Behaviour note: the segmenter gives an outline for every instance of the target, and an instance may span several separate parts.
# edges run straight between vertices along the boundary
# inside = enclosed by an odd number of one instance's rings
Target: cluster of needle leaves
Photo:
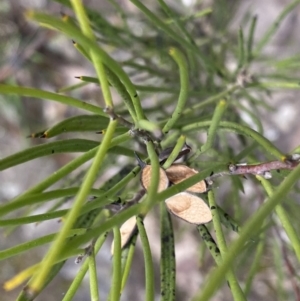
[[[148,7],[141,0],[130,0],[136,10],[135,14],[129,12],[113,0],[111,2],[119,19],[118,26],[112,23],[100,12],[84,6],[80,0],[56,0],[70,13],[61,16],[32,11],[25,13],[28,19],[69,39],[80,55],[94,67],[94,73],[78,75],[78,85],[61,88],[59,93],[6,84],[0,84],[0,94],[7,98],[15,95],[34,98],[40,101],[53,101],[78,109],[78,115],[65,119],[47,129],[31,134],[30,138],[57,139],[24,150],[0,160],[1,171],[44,156],[45,165],[48,157],[61,153],[83,153],[15,198],[0,204],[0,226],[13,230],[23,225],[61,218],[63,221],[59,232],[21,243],[11,248],[0,251],[0,260],[6,260],[48,243],[49,248],[43,259],[5,282],[4,288],[9,291],[28,281],[17,300],[28,301],[43,293],[43,289],[58,273],[67,259],[77,257],[81,267],[62,300],[72,300],[80,286],[85,274],[89,273],[91,301],[100,299],[98,285],[101,274],[96,265],[96,256],[111,231],[114,237],[111,284],[108,300],[115,301],[121,297],[132,268],[136,238],[140,236],[144,257],[145,275],[144,300],[154,300],[156,291],[151,246],[142,220],[156,205],[160,210],[161,255],[160,264],[160,300],[176,300],[176,274],[174,233],[171,218],[164,205],[164,200],[217,173],[228,172],[228,165],[241,162],[258,163],[274,160],[285,161],[289,158],[264,136],[260,111],[273,109],[264,101],[268,95],[282,89],[299,89],[299,82],[292,77],[299,55],[279,61],[262,57],[262,53],[282,21],[300,2],[294,0],[282,12],[260,40],[254,44],[257,18],[251,15],[235,35],[228,32],[227,3],[221,1],[211,7],[198,6],[191,15],[179,14],[162,0],[158,0],[156,9]],[[256,277],[267,265],[281,281],[265,280],[271,292],[269,298],[275,300],[277,295],[299,299],[299,285],[294,280],[300,260],[299,221],[299,205],[295,202],[299,189],[296,184],[300,176],[300,169],[298,165],[292,170],[272,173],[272,179],[251,175],[248,180],[255,188],[256,194],[243,194],[244,178],[237,176],[220,176],[203,197],[212,209],[213,222],[197,226],[200,257],[202,261],[212,257],[214,261],[193,300],[210,300],[216,292],[230,290],[232,300],[245,300],[256,293]],[[159,193],[159,154],[168,147],[175,147],[171,155],[174,160],[187,141],[193,153],[184,159],[184,164],[201,171],[194,176]],[[140,191],[139,175],[140,169],[134,156],[134,150],[152,167],[151,182],[146,195]],[[72,96],[78,90],[95,82],[103,98],[103,107]],[[132,237],[129,243],[121,250],[120,225],[133,216],[137,216],[137,231]],[[114,166],[120,156],[127,157],[120,166],[118,174],[109,178],[100,188],[94,185],[96,178]],[[88,131],[101,133],[98,139],[66,139],[63,133]],[[223,182],[231,185],[225,195],[220,195],[215,188]],[[257,202],[257,210],[248,212],[242,206],[250,201]],[[127,60],[111,57],[112,52],[124,52]],[[256,62],[265,66],[258,75],[252,67]],[[69,181],[69,186],[52,188],[61,180]],[[84,177],[72,179],[73,172],[81,170]],[[72,198],[69,208],[61,209],[67,198]],[[264,260],[266,253],[275,257],[269,262]],[[51,201],[52,207],[45,209],[44,205]],[[41,214],[32,214],[36,209],[43,210]],[[286,240],[281,239],[284,233],[288,236]],[[291,149],[290,154],[298,153]]]

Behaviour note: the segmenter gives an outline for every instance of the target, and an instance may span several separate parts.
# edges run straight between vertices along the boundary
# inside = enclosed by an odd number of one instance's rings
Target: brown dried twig
[[[218,177],[226,175],[244,175],[248,174],[264,176],[263,177],[269,180],[272,176],[270,171],[275,170],[279,171],[280,170],[292,170],[298,166],[300,162],[300,154],[294,154],[282,161],[273,161],[256,164],[243,164],[245,163],[237,164],[229,164],[228,171],[223,172],[214,174],[209,177],[208,176],[208,180]]]

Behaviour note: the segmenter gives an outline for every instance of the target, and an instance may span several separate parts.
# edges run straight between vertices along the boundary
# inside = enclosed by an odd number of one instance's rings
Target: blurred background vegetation
[[[56,17],[66,14],[73,16],[72,11],[60,1],[23,1],[12,0],[0,2],[0,83],[32,87],[49,91],[57,91],[62,88],[80,83],[77,76],[94,76],[93,66],[74,48],[72,41],[56,32],[43,28],[25,19],[24,12],[29,9],[40,10]],[[179,90],[177,67],[167,53],[168,48],[175,43],[162,31],[156,29],[130,1],[84,1],[83,2],[99,19],[93,20],[94,29],[106,52],[120,62],[138,88],[146,114],[157,122],[167,117],[177,99]],[[201,46],[201,52],[215,64],[217,77],[212,78],[205,68],[206,64],[193,61],[193,55],[189,56],[191,97],[188,105],[194,105],[236,83],[236,77],[243,68],[237,69],[238,55],[239,27],[247,37],[253,15],[258,16],[254,39],[254,46],[262,38],[282,11],[291,1],[268,0],[262,1],[196,1],[181,1],[167,1],[175,17],[183,21],[189,37]],[[250,124],[255,129],[263,128],[263,134],[283,152],[289,152],[299,145],[300,129],[298,117],[300,113],[299,94],[295,84],[291,88],[286,84],[299,82],[300,39],[298,34],[300,26],[299,9],[297,5],[286,17],[261,51],[260,55],[251,62],[249,73],[259,80],[286,83],[280,86],[262,87],[251,94],[242,90],[234,96],[232,112],[227,113],[227,119]],[[41,139],[27,139],[28,135],[41,131],[66,118],[79,114],[79,110],[54,102],[44,101],[12,95],[0,95],[0,157],[2,158],[35,144],[48,143]],[[295,300],[300,297],[299,276],[296,270],[300,263],[290,254],[285,233],[279,227],[271,230],[248,300]],[[214,263],[210,255],[199,251],[199,237],[195,227],[174,220],[176,235],[177,277],[177,300],[190,300],[201,284]],[[58,154],[47,158],[40,158],[9,169],[0,173],[0,201],[4,203],[24,191],[74,158],[78,154]],[[245,193],[230,189],[231,185],[238,185],[230,178],[217,183],[217,201],[240,222],[249,216],[261,205],[265,196],[253,181],[243,181]],[[5,249],[21,242],[41,236],[59,229],[60,225],[57,220],[51,220],[37,225],[31,224],[21,227],[9,234],[7,229],[1,230],[1,249]],[[142,252],[138,244],[128,285],[121,300],[144,300],[144,276]],[[1,262],[0,279],[2,283],[41,258],[48,248],[43,247]],[[80,267],[70,260],[38,300],[52,301],[59,300]],[[111,236],[98,255],[100,294],[106,296],[110,287],[110,248]],[[159,232],[156,212],[152,212],[146,222],[154,260],[155,272],[159,279]],[[67,93],[78,99],[104,108],[104,103],[98,86],[93,83]],[[217,150],[226,149],[225,160],[230,152],[240,151],[241,142],[232,135],[218,137]],[[251,246],[242,256],[237,274],[242,278],[251,263],[253,250]],[[174,22],[162,9],[157,1],[148,2],[146,6],[167,24]],[[119,171],[119,166],[133,161],[123,157],[114,159],[104,178]],[[86,280],[74,300],[90,300],[88,284]],[[225,285],[212,300],[231,300],[230,290]],[[61,136],[99,140],[99,135],[95,133],[78,133]],[[18,293],[18,289],[8,293],[1,289],[1,300],[6,301],[14,300]],[[199,133],[189,141],[195,150],[198,139],[202,144],[206,137]],[[204,109],[200,113],[206,116],[214,112],[212,107]],[[122,101],[116,92],[113,96],[117,107]],[[228,239],[234,239],[237,234],[228,232]],[[103,180],[103,175],[96,181],[99,186]],[[257,153],[257,158],[266,159],[263,155]],[[202,117],[194,115],[194,121]],[[293,222],[298,215],[293,213]],[[291,212],[296,208],[290,205]],[[226,139],[231,143],[231,150]],[[295,226],[299,229],[299,221]]]

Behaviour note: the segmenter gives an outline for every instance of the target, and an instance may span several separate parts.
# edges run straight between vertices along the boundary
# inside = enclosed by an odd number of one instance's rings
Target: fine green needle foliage
[[[248,13],[237,29],[232,30],[228,17],[234,14],[236,8],[225,1],[195,1],[190,10],[183,6],[179,10],[173,1],[109,0],[95,9],[82,0],[54,0],[49,2],[60,7],[63,15],[30,9],[25,12],[26,22],[39,27],[39,31],[49,36],[37,50],[42,57],[35,57],[30,64],[20,64],[20,69],[38,79],[49,54],[57,46],[57,53],[66,53],[68,64],[77,61],[86,68],[64,72],[65,80],[51,81],[50,71],[46,83],[20,81],[19,77],[12,76],[0,83],[0,118],[12,110],[17,111],[15,123],[9,127],[7,136],[18,146],[15,132],[22,133],[26,146],[7,151],[0,159],[0,179],[12,178],[11,174],[28,167],[28,182],[21,184],[22,190],[12,195],[9,186],[3,188],[5,198],[0,204],[0,228],[6,236],[1,238],[5,243],[0,250],[1,267],[12,266],[1,284],[8,295],[17,290],[16,301],[55,300],[72,301],[82,295],[80,290],[85,290],[86,300],[134,300],[132,296],[149,301],[193,300],[202,301],[214,300],[216,294],[226,300],[242,301],[251,300],[299,300],[299,284],[296,280],[300,264],[299,213],[300,146],[287,150],[270,138],[270,127],[280,128],[281,120],[271,123],[271,117],[279,112],[272,99],[286,91],[299,90],[299,54],[277,58],[266,52],[283,21],[296,9],[300,1],[290,1],[263,35],[257,32],[259,17]],[[54,228],[33,237],[25,235],[11,242],[9,238],[30,227],[56,224]],[[67,261],[79,264],[70,281],[60,281],[61,270],[67,268]],[[43,107],[43,117],[23,114],[22,110],[28,103]],[[52,280],[62,283],[55,288],[54,299],[47,299],[47,291]],[[57,71],[63,69],[57,55],[55,64],[46,63]],[[206,208],[209,219],[200,219],[204,210],[195,212],[198,207]],[[183,196],[171,209],[168,201]],[[53,37],[71,48],[66,49],[59,43],[50,43]],[[192,189],[201,183],[202,191]],[[13,262],[23,262],[20,267]]]

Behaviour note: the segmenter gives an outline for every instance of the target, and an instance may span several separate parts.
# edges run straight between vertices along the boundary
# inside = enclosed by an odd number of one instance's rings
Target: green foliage
[[[28,223],[40,222],[62,217],[61,231],[0,251],[0,260],[8,259],[42,245],[51,243],[43,260],[3,285],[8,291],[29,278],[26,289],[22,290],[17,300],[28,301],[43,293],[43,289],[60,270],[67,258],[84,253],[81,248],[84,243],[91,243],[91,249],[63,299],[71,301],[89,269],[91,300],[97,300],[101,295],[97,285],[101,272],[96,270],[95,257],[103,245],[109,232],[113,232],[114,238],[110,301],[118,301],[125,287],[134,257],[135,241],[139,234],[143,248],[145,271],[145,300],[155,300],[154,273],[151,246],[143,219],[160,202],[160,233],[161,237],[160,282],[161,300],[176,300],[176,270],[175,259],[176,233],[164,204],[164,200],[217,173],[228,173],[228,164],[241,161],[256,162],[271,160],[285,161],[288,157],[263,135],[263,128],[260,116],[256,112],[270,108],[264,99],[272,89],[299,89],[299,82],[291,75],[300,56],[295,56],[279,61],[263,58],[262,52],[283,19],[300,1],[292,1],[256,45],[254,39],[257,18],[253,17],[249,22],[249,29],[240,28],[234,39],[213,22],[222,15],[207,6],[190,16],[180,15],[162,0],[157,1],[161,9],[153,11],[138,0],[130,0],[140,11],[138,15],[131,15],[114,1],[110,1],[120,16],[121,25],[113,25],[101,13],[84,6],[77,0],[56,0],[74,11],[75,19],[68,16],[59,17],[33,11],[27,13],[28,19],[56,31],[74,41],[74,46],[83,57],[93,65],[96,76],[92,74],[78,77],[82,83],[61,89],[56,93],[5,84],[0,85],[0,94],[7,95],[29,96],[40,100],[55,101],[81,110],[85,113],[65,119],[45,130],[31,135],[30,138],[58,139],[16,153],[0,160],[0,171],[42,157],[46,161],[48,156],[60,153],[83,153],[17,197],[0,206],[0,227],[7,227],[11,230]],[[244,192],[243,180],[234,177],[227,199],[231,201],[221,205],[214,183],[208,194],[208,202],[213,213],[213,222],[208,225],[198,225],[199,245],[206,244],[206,258],[213,257],[215,264],[193,300],[209,300],[227,280],[234,300],[246,300],[252,289],[253,283],[263,264],[263,255],[266,250],[266,232],[270,226],[273,211],[278,217],[277,226],[287,233],[290,254],[299,266],[300,254],[299,234],[293,225],[294,216],[282,205],[300,177],[300,166],[285,174],[285,179],[275,173],[271,181],[259,176],[250,180],[265,197],[264,203],[245,220],[246,211],[241,204],[240,192]],[[157,192],[159,181],[159,152],[169,146],[176,146],[163,166],[170,166],[186,142],[192,146],[193,155],[187,159],[187,164],[202,170],[194,176],[161,192]],[[135,163],[133,150],[144,149],[144,158],[152,167],[151,181],[147,194],[131,204],[132,194],[138,194],[140,167],[122,169],[117,176],[109,178],[101,188],[95,188],[94,183],[99,174],[112,167],[121,155],[128,157],[128,162]],[[98,84],[103,96],[103,107],[86,103],[82,100],[60,93],[71,93],[93,83]],[[122,250],[119,226],[133,216],[137,216],[137,230]],[[61,181],[73,179],[73,171],[84,169],[85,175],[71,187],[52,188]],[[84,133],[88,131],[101,132],[94,140],[66,138],[65,133]],[[274,68],[272,73],[250,74],[251,64],[258,62]],[[113,58],[109,53],[112,48],[130,53],[130,58],[122,62]],[[128,22],[140,18],[143,22],[143,35],[138,36]],[[193,27],[197,20],[213,29],[199,35]],[[45,211],[43,206],[50,201],[54,203],[51,209],[42,214],[32,215],[34,209]],[[74,199],[68,209],[60,209],[66,197]],[[236,140],[235,145],[231,144],[226,132],[234,133]],[[227,62],[228,56],[234,59],[235,67],[232,71]],[[117,92],[121,102],[117,104],[112,96],[111,91]],[[241,265],[241,258],[249,255],[252,261]],[[240,116],[244,112],[251,120],[248,124]],[[205,140],[198,138],[201,131],[208,133]],[[17,218],[4,218],[11,213],[19,214]],[[130,75],[138,76],[138,83],[133,83]],[[112,214],[112,207],[117,206],[119,212]],[[88,169],[82,165],[92,159]],[[91,201],[86,201],[90,195],[96,197]],[[242,197],[249,201],[251,197],[246,194]],[[219,180],[229,182],[229,176]],[[231,235],[234,231],[237,238],[232,240]],[[295,204],[291,209],[299,209]],[[244,276],[239,269],[246,271]]]

